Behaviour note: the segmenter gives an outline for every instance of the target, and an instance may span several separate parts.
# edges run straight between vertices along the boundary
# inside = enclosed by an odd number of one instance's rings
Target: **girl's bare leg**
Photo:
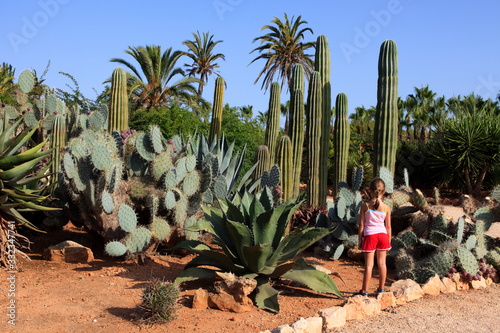
[[[362,292],[367,292],[372,274],[374,263],[375,252],[364,252],[365,264],[365,269],[363,281]]]
[[[387,275],[386,258],[387,251],[376,250],[377,256],[377,264],[379,272],[379,290],[384,288],[384,287],[386,280]]]

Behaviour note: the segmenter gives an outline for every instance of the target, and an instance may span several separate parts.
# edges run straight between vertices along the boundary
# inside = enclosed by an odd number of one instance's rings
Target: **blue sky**
[[[191,32],[210,32],[216,40],[223,40],[215,50],[225,55],[226,61],[220,61],[220,73],[228,83],[224,99],[232,106],[254,105],[254,113],[267,110],[269,91],[261,90],[261,82],[253,84],[263,65],[263,61],[248,66],[256,54],[249,54],[257,45],[251,41],[264,33],[259,30],[276,16],[283,19],[286,12],[290,17],[301,15],[315,34],[306,34],[306,41],[314,40],[322,34],[328,37],[331,55],[332,101],[339,92],[347,93],[350,113],[360,105],[376,105],[377,65],[380,44],[387,39],[394,39],[398,45],[399,67],[399,95],[405,97],[417,87],[428,85],[439,96],[467,95],[474,92],[486,98],[495,98],[500,89],[500,19],[500,3],[492,1],[450,1],[406,0],[356,1],[320,0],[316,1],[204,0],[166,1],[29,0],[20,2],[10,1],[2,4],[3,15],[0,27],[0,60],[13,64],[18,76],[24,68],[35,69],[40,75],[50,59],[51,65],[45,81],[51,87],[63,88],[71,81],[57,72],[67,72],[76,78],[83,93],[89,98],[96,98],[93,88],[100,92],[103,88],[103,83],[117,65],[108,61],[116,57],[132,60],[124,51],[127,47],[154,44],[186,51],[182,41],[193,38]],[[212,102],[214,79],[210,80],[202,95]],[[289,99],[285,90],[282,95],[282,103]]]

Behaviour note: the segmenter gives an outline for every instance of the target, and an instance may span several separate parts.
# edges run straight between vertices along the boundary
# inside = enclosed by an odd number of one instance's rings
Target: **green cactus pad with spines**
[[[63,156],[62,163],[63,169],[65,174],[68,179],[73,179],[77,171],[75,165],[74,161],[70,153],[65,153]]]
[[[197,231],[191,231],[186,229],[194,225],[197,221],[197,220],[195,217],[191,216],[185,219],[184,225],[184,229],[187,241],[188,240],[195,240],[198,238],[199,234]]]
[[[395,258],[395,262],[396,270],[398,277],[399,277],[402,272],[406,271],[410,271],[414,269],[415,268],[415,264],[413,258],[406,253],[406,251],[400,251],[400,252]]]
[[[348,237],[343,243],[344,247],[348,249],[355,248],[357,248],[359,239],[357,234],[356,234]]]
[[[210,187],[212,183],[212,175],[211,166],[209,165],[205,165],[202,170],[202,181],[200,185],[200,190],[202,193],[208,190]]]
[[[473,217],[477,220],[485,221],[484,222],[484,231],[488,231],[491,225],[495,220],[495,217],[493,212],[494,211],[487,207],[481,207],[474,212]]]
[[[414,207],[420,210],[421,210],[425,207],[429,205],[428,204],[425,198],[425,197],[419,189],[416,189],[413,193],[411,197],[411,201],[410,201]]]
[[[166,208],[167,209],[174,209],[177,203],[175,195],[173,191],[167,191],[165,195],[164,204]]]
[[[350,235],[350,232],[348,227],[345,223],[341,222],[339,222],[334,225],[336,227],[332,234],[335,238],[336,239],[340,241],[344,241],[347,240]]]
[[[176,164],[176,172],[177,182],[182,182],[186,175],[187,175],[186,162],[186,158],[184,157],[178,160]]]
[[[154,160],[155,154],[153,150],[152,152],[151,146],[151,142],[149,136],[144,133],[140,132],[136,138],[135,148],[136,146],[137,151],[143,159],[150,162]]]
[[[103,128],[105,120],[101,112],[93,112],[89,115],[88,120],[89,128],[94,131],[98,131]]]
[[[449,235],[444,232],[436,230],[432,230],[429,237],[431,241],[438,245],[442,244],[452,239]]]
[[[118,257],[124,255],[127,251],[127,247],[122,243],[118,241],[113,241],[108,243],[107,243],[105,247],[105,252],[110,256]]]
[[[379,171],[379,177],[384,181],[385,185],[385,189],[386,193],[390,194],[393,192],[394,186],[394,179],[392,174],[389,169],[388,169],[385,167],[381,167]]]
[[[341,196],[341,197],[338,198],[336,202],[336,211],[337,215],[340,219],[344,219],[344,218],[346,215],[347,206],[347,202],[345,198]]]
[[[164,183],[165,190],[167,190],[172,189],[176,187],[178,183],[177,179],[176,170],[175,168],[171,168],[166,174],[165,176]]]
[[[149,244],[151,240],[152,236],[151,232],[145,227],[139,227],[134,230],[127,236],[125,240],[125,244],[130,253],[136,253],[144,251]]]
[[[159,181],[164,174],[165,174],[171,169],[172,165],[172,159],[170,155],[167,151],[162,151],[164,152],[159,153],[154,159],[152,163],[152,174],[155,179],[155,180]]]
[[[112,176],[111,179],[109,186],[109,190],[112,194],[113,193],[118,190],[119,187],[122,179],[123,169],[123,165],[122,167],[121,163],[117,163],[114,168],[112,172]]]
[[[156,216],[150,226],[150,230],[154,238],[160,241],[163,241],[167,239],[171,233],[171,228],[167,221],[161,218],[157,217]]]
[[[87,151],[91,151],[94,146],[96,145],[97,137],[96,133],[90,130],[84,130],[81,135],[83,142],[87,149]]]
[[[404,168],[403,174],[404,178],[405,187],[408,188],[410,187],[409,182],[409,176],[407,168]]]
[[[394,190],[391,195],[391,199],[393,200],[395,207],[398,207],[410,202],[410,195],[404,191]]]
[[[212,204],[214,199],[213,192],[209,189],[207,189],[202,195],[202,201],[207,204]]]
[[[363,166],[361,166],[356,168],[356,172],[354,173],[353,171],[353,181],[352,188],[355,192],[356,191],[360,190],[363,183],[364,171],[364,170]]]
[[[439,245],[439,251],[444,251],[453,252],[460,246],[460,242],[459,244],[456,239],[451,239]]]
[[[37,125],[38,121],[38,119],[34,111],[33,110],[26,112],[24,120],[24,122],[28,128],[32,128]]]
[[[476,257],[475,257],[471,251],[466,248],[461,246],[462,247],[457,248],[456,255],[458,259],[460,265],[466,272],[471,274],[474,275],[478,272],[479,269]]]
[[[353,204],[355,198],[353,192],[346,188],[341,188],[338,192],[340,197],[344,198],[346,202],[346,205],[349,206]]]
[[[126,204],[122,204],[119,206],[118,213],[118,221],[120,226],[124,231],[128,232],[132,232],[137,226],[137,217],[133,208]]]
[[[495,186],[490,195],[497,203],[500,203],[500,185],[496,185],[498,186]]]
[[[176,224],[181,225],[183,224],[187,216],[187,210],[188,200],[185,195],[181,194],[181,195],[178,200],[177,204],[174,211],[174,220]]]
[[[485,232],[486,230],[486,222],[483,220],[477,220],[475,224],[475,235],[477,239],[476,247],[474,249],[475,254],[478,259],[483,257],[487,253],[486,244]]]
[[[182,149],[182,141],[179,135],[174,135],[171,139],[174,147],[176,150],[177,152],[173,154],[175,155],[178,155]]]
[[[430,269],[426,268],[417,268],[412,271],[414,275],[414,281],[420,284],[424,284],[428,282],[430,278],[434,277],[436,274],[436,272]]]
[[[47,131],[51,131],[53,128],[54,123],[55,119],[55,115],[53,114],[51,114],[44,118],[44,119],[42,123],[42,128]]]
[[[485,256],[487,263],[491,264],[497,271],[497,275],[499,270],[500,272],[500,252],[499,252],[496,250],[490,250],[486,256]]]
[[[192,196],[188,199],[187,214],[189,216],[193,216],[199,212],[202,208],[202,199],[197,195],[193,196]]]
[[[54,114],[57,109],[57,98],[56,96],[51,94],[46,97],[45,110],[46,108],[47,113],[52,114]]]
[[[91,159],[93,166],[97,169],[101,171],[109,171],[112,165],[111,162],[111,155],[106,145],[101,143],[97,143],[93,148],[91,154]]]
[[[24,70],[23,70],[19,76],[18,81],[19,86],[22,91],[27,94],[28,93],[33,89],[35,81],[35,78],[33,74],[30,70],[26,69]]]
[[[104,120],[104,122],[106,122],[109,114],[109,110],[106,104],[102,104],[99,109],[99,111],[102,115]]]
[[[477,242],[477,237],[474,235],[470,235],[467,239],[464,245],[469,250],[471,250],[476,246]]]
[[[111,196],[109,192],[106,191],[102,193],[101,200],[102,206],[105,213],[109,215],[110,214],[112,214],[114,210],[114,201],[112,196]]]
[[[446,218],[443,214],[439,214],[433,221],[431,227],[431,229],[435,231],[439,231],[443,233],[447,233],[447,223]]]
[[[19,114],[15,107],[11,106],[12,105],[7,105],[4,109],[5,111],[4,115],[7,119],[8,121],[16,119],[19,117]]]
[[[345,247],[343,244],[338,244],[333,250],[331,255],[331,259],[333,260],[337,260],[340,258],[344,251]]]
[[[149,195],[146,200],[146,206],[148,207],[150,214],[150,221],[151,223],[158,214],[159,207],[160,203],[160,200],[157,195]]]
[[[187,171],[188,172],[192,172],[196,167],[197,159],[196,161],[196,156],[192,155],[191,155],[186,158],[185,166]]]
[[[433,271],[437,273],[440,277],[442,277],[449,273],[449,271],[453,266],[453,256],[451,252],[447,251],[441,251],[443,252],[439,252],[433,256],[430,260],[430,264],[432,268]]]
[[[214,184],[214,193],[216,197],[223,199],[225,199],[227,195],[227,181],[225,176],[221,175],[216,180]]]
[[[16,99],[20,106],[21,105],[23,108],[28,102],[28,95],[22,91],[17,91]]]
[[[416,245],[417,243],[417,237],[413,231],[409,230],[399,236],[399,238],[404,245],[405,248],[410,248]]]
[[[78,191],[82,192],[86,190],[87,186],[87,185],[90,181],[89,176],[90,178],[90,171],[88,165],[84,163],[77,163],[77,171],[74,176],[73,180],[78,190]]]
[[[135,152],[130,155],[129,160],[129,165],[128,163],[127,168],[129,167],[132,171],[134,175],[140,177],[140,176],[144,176],[146,173],[148,164],[146,160],[143,159],[139,153]]]
[[[199,190],[200,186],[200,174],[196,171],[192,171],[185,176],[182,186],[183,192],[184,190],[185,195],[189,197],[193,195]]]
[[[163,137],[160,129],[157,125],[150,125],[149,128],[148,134],[150,145],[151,150],[155,152],[157,154],[161,153],[164,149],[163,145],[162,138]]]
[[[412,271],[404,271],[400,273],[398,273],[398,279],[408,279],[415,280],[415,276],[412,269]]]

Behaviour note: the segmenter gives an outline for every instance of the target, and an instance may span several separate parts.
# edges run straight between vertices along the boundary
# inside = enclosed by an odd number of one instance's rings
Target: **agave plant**
[[[257,279],[255,302],[259,308],[279,313],[278,291],[271,286],[271,281],[284,278],[298,282],[317,292],[331,293],[343,298],[332,278],[325,273],[317,270],[302,259],[292,261],[294,257],[320,239],[334,230],[324,228],[314,228],[303,225],[284,237],[290,218],[302,203],[290,200],[274,208],[272,192],[265,187],[255,195],[245,192],[241,198],[233,201],[219,199],[219,207],[204,207],[205,217],[192,226],[192,230],[207,230],[213,237],[217,245],[222,248],[222,253],[199,241],[185,241],[178,244],[176,248],[183,248],[198,254],[177,277],[176,283],[211,277],[218,271],[231,272],[237,275]]]

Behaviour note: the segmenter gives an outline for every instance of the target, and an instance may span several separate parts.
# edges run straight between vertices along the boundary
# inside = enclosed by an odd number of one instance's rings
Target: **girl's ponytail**
[[[374,197],[376,198],[374,206],[375,209],[378,209],[380,205],[379,195],[380,193],[379,189],[376,189],[374,192]]]
[[[375,201],[374,208],[377,209],[380,205],[380,201],[379,196],[384,193],[385,189],[385,184],[382,179],[378,178],[376,178],[371,181],[369,188],[373,194],[375,199],[377,199]]]

